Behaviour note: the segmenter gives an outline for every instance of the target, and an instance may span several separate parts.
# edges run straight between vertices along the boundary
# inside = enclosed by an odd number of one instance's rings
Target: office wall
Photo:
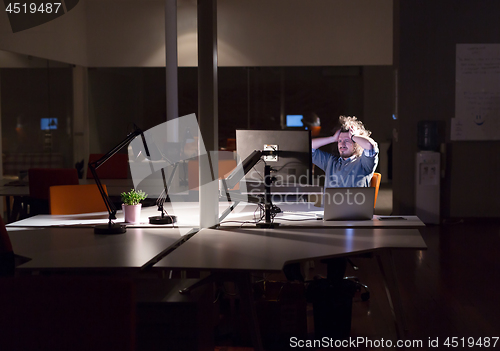
[[[465,0],[439,0],[399,1],[400,30],[399,51],[399,118],[397,122],[398,138],[394,150],[394,209],[396,213],[413,213],[415,197],[415,154],[418,150],[417,145],[417,122],[423,120],[434,120],[439,122],[441,140],[447,148],[443,160],[446,166],[445,175],[442,181],[442,215],[446,217],[497,217],[500,212],[500,202],[496,197],[500,192],[500,184],[497,180],[500,168],[496,159],[500,151],[500,142],[488,141],[450,142],[450,119],[454,116],[455,96],[455,47],[457,43],[500,43],[500,2],[493,0],[480,0],[472,2]]]
[[[251,0],[218,0],[219,66],[374,65],[392,65],[392,0]],[[16,33],[11,32],[6,12],[0,12],[0,49],[13,52],[85,66],[102,67],[160,67],[165,65],[164,0],[81,0],[75,8],[63,16],[42,25]],[[178,53],[180,66],[197,66],[197,40],[196,1],[178,0]]]
[[[84,0],[82,0],[77,6],[63,16],[39,26],[16,33],[12,33],[6,11],[0,11],[0,50],[2,50],[58,61],[87,66],[86,8]]]
[[[251,0],[218,0],[218,66],[369,65],[392,65],[392,0]],[[164,0],[116,1],[87,0],[88,12],[87,22],[89,43],[88,49],[89,57],[88,66],[100,67],[165,66],[164,26]],[[178,48],[179,66],[197,66],[197,38],[196,1],[178,0]]]

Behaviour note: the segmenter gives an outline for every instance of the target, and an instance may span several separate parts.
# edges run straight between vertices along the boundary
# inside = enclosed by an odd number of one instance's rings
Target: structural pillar
[[[200,155],[199,174],[200,228],[210,227],[218,223],[218,158],[217,154],[218,146],[218,105],[217,64],[217,0],[198,0],[197,10],[198,22],[198,120],[201,134],[208,157]]]

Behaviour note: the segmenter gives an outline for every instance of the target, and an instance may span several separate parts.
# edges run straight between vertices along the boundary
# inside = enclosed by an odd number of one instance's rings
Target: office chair
[[[99,167],[97,175],[101,179],[128,179],[128,168],[129,170],[128,155],[126,154],[120,154],[115,154]],[[94,162],[98,160],[104,156],[104,154],[89,154],[89,163]],[[88,168],[86,178],[89,179],[93,179],[93,175]]]
[[[106,206],[96,184],[87,184],[85,185],[63,185],[50,187],[50,214],[55,215],[62,215],[97,212],[106,212],[107,210]],[[107,193],[106,185],[103,184],[103,190]]]
[[[29,190],[30,194],[29,203],[29,215],[42,214],[50,214],[49,203],[49,187],[57,185],[79,185],[78,172],[75,168],[32,168],[28,170],[29,182]]]
[[[197,159],[193,160],[189,160],[188,165],[188,176],[189,176],[188,180],[189,190],[198,190],[199,184],[199,173],[198,166],[199,168],[198,162],[200,162]],[[236,160],[232,159],[219,159],[218,164],[218,179],[225,177],[232,171],[236,168],[237,164]]]
[[[377,198],[381,181],[381,174],[375,172],[372,177],[370,181],[370,187],[374,187],[375,188],[374,207],[375,208],[377,200]]]
[[[361,290],[362,287],[365,291],[361,295],[361,299],[364,301],[368,301],[370,294],[368,286],[362,283],[357,276],[349,276],[344,278],[355,282],[357,289]],[[374,173],[372,177],[370,182],[370,186],[375,188],[374,207],[375,208],[381,180],[381,173]],[[347,260],[351,266],[356,272],[360,268],[352,262],[348,257]],[[363,254],[356,256],[358,257],[371,258],[373,254]]]

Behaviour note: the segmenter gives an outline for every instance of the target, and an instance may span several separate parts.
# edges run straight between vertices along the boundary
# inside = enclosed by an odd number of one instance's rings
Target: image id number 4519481
[[[61,9],[61,11],[65,11],[61,7],[62,3],[53,3],[49,2],[45,3],[43,2],[39,4],[35,3],[14,3],[10,2],[6,8],[6,12],[17,14],[21,13],[25,14],[32,13],[32,14],[39,13],[58,13]]]

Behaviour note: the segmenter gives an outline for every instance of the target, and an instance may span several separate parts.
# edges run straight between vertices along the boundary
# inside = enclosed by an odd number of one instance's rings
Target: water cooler
[[[416,154],[416,183],[415,187],[416,191],[416,214],[425,224],[440,224],[440,153],[435,150],[439,149],[437,130],[437,123],[429,121],[424,121],[419,123],[418,128],[418,145],[421,151]]]
[[[416,214],[424,223],[433,224],[440,224],[440,153],[432,151],[419,151],[416,156]]]

